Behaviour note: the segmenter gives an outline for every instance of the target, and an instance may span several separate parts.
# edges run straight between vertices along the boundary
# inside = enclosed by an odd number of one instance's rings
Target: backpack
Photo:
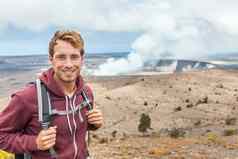
[[[38,119],[43,129],[48,129],[51,119],[51,117],[53,113],[51,107],[49,92],[48,93],[47,88],[44,84],[40,79],[37,79],[36,82],[37,93],[38,109],[38,114],[39,118]],[[84,101],[80,104],[80,108],[86,107],[89,109],[87,110],[92,110],[93,108],[92,104],[91,104],[86,92],[84,88],[81,93]],[[31,157],[29,154],[23,153],[25,154],[15,154],[15,159],[31,159]],[[52,158],[56,158],[57,157],[57,153],[55,151],[53,147],[49,149],[49,153],[50,153]],[[88,143],[89,141],[89,129],[88,131]]]

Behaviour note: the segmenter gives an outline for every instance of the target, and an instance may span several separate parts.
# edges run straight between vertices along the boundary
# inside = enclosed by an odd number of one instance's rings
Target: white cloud
[[[227,31],[231,33],[238,33],[238,23],[236,19],[238,12],[236,8],[238,7],[238,2],[234,0],[229,0],[229,2],[225,0],[203,0],[199,1],[191,0],[182,0],[178,1],[174,0],[159,0],[161,1],[153,0],[134,1],[124,0],[89,0],[85,1],[81,0],[64,0],[60,1],[54,0],[22,0],[20,1],[16,0],[0,1],[1,10],[0,15],[1,26],[11,23],[18,27],[22,27],[34,30],[44,29],[51,25],[89,28],[91,29],[109,31],[146,31],[154,27],[158,28],[164,31],[170,27],[172,27],[182,19],[195,18],[201,18],[215,24]]]

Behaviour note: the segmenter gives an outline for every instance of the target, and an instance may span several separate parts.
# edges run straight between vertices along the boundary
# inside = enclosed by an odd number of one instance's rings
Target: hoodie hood
[[[54,78],[54,72],[53,68],[51,68],[41,74],[39,78],[46,86],[51,93],[60,97],[65,97],[65,95],[63,91],[57,82]],[[80,91],[81,93],[82,87],[83,89],[84,82],[81,76],[79,75],[77,79],[76,80],[76,86],[77,88],[75,93],[78,94]]]

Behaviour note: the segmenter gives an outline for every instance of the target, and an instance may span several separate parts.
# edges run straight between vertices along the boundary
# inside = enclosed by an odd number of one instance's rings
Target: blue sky
[[[30,30],[24,29],[19,29],[13,26],[9,25],[0,36],[0,55],[19,55],[42,54],[48,54],[48,43],[54,33],[58,29],[56,26],[47,28],[39,32],[35,32]],[[97,31],[82,29],[84,30],[80,30],[85,40],[86,44],[86,51],[89,53],[100,53],[121,52],[127,52],[131,51],[131,43],[135,40],[139,33],[135,32],[115,32]],[[80,29],[75,29],[78,30]]]
[[[167,57],[182,58],[193,59],[208,56],[215,53],[237,52],[238,48],[238,23],[237,19],[238,15],[238,1],[236,0],[202,0],[198,1],[194,0],[102,0],[60,0],[8,0],[6,1],[0,1],[0,55],[47,54],[49,40],[53,34],[58,29],[72,29],[79,30],[82,34],[86,42],[86,51],[90,53],[119,52],[124,52],[131,51],[137,54],[144,59]]]

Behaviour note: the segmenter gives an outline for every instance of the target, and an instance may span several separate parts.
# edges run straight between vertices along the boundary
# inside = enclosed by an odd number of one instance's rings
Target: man
[[[36,84],[32,84],[12,95],[12,97],[7,107],[0,115],[0,149],[15,153],[30,153],[33,159],[47,159],[52,158],[48,150],[53,147],[57,154],[57,158],[62,159],[83,159],[87,158],[87,150],[85,138],[88,129],[96,129],[102,126],[103,120],[102,113],[94,105],[92,110],[88,111],[86,107],[82,108],[81,110],[76,108],[83,102],[82,91],[86,91],[86,93],[93,102],[93,97],[92,90],[84,82],[80,73],[84,58],[84,43],[80,33],[73,31],[57,31],[49,44],[49,58],[52,68],[42,73],[39,78],[44,83],[48,90],[50,97],[50,101],[53,109],[57,111],[66,112],[66,115],[56,115],[52,116],[49,129],[43,130],[38,120],[38,110]]]

